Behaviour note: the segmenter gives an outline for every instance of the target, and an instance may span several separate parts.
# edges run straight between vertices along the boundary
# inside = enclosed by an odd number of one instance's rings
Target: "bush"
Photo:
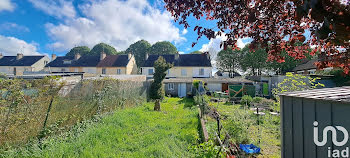
[[[252,102],[256,103],[260,103],[266,98],[258,97],[254,97],[253,99],[252,97]]]
[[[241,103],[240,101],[241,105],[246,105],[250,106],[253,101],[253,98],[252,97],[248,95],[244,95],[241,99]]]

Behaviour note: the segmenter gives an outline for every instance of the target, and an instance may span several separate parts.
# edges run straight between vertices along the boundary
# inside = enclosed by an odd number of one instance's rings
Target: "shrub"
[[[244,95],[241,99],[241,103],[242,105],[246,105],[250,106],[253,101],[253,98],[252,97],[248,95]]]
[[[254,97],[253,99],[252,97],[252,102],[256,103],[260,103],[266,98],[258,97]]]
[[[166,75],[166,71],[172,67],[172,64],[166,62],[164,58],[161,56],[155,61],[154,65],[155,71],[154,76],[154,80],[151,85],[150,90],[150,98],[155,100],[158,99],[163,99],[165,95],[163,85],[163,80],[164,80]]]

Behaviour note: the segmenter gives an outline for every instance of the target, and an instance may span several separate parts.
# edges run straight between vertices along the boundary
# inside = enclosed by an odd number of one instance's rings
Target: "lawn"
[[[115,111],[114,113],[106,116],[97,122],[87,124],[79,133],[79,128],[75,129],[73,134],[68,132],[64,134],[69,136],[57,136],[49,138],[43,142],[43,150],[33,143],[30,147],[9,151],[3,156],[18,157],[191,157],[191,152],[188,150],[191,145],[197,142],[198,138],[198,126],[197,109],[190,106],[193,105],[192,100],[175,98],[166,98],[161,105],[162,111],[158,112],[153,111],[153,107],[154,103],[146,103],[142,106]]]

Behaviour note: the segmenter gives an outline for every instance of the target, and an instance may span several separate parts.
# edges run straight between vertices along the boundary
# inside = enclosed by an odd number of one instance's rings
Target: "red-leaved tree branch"
[[[279,62],[284,62],[284,58],[280,54],[282,50],[286,50],[289,55],[297,59],[303,59],[307,53],[313,55],[319,51],[319,62],[315,64],[320,68],[331,67],[342,67],[347,74],[350,70],[349,54],[350,26],[350,13],[349,0],[268,0],[172,0],[164,0],[166,8],[179,23],[184,25],[185,29],[189,27],[188,18],[193,16],[197,19],[205,18],[208,20],[215,20],[216,24],[215,28],[208,28],[201,26],[195,26],[194,29],[198,35],[197,41],[192,44],[192,47],[197,43],[198,39],[204,36],[210,39],[224,34],[227,38],[222,44],[225,50],[229,46],[237,50],[236,42],[240,38],[244,38],[248,37],[253,39],[249,49],[254,50],[258,45],[266,48],[268,55],[268,60],[275,60]],[[309,30],[310,36],[305,38],[305,30]],[[311,45],[314,49],[311,52],[307,50]],[[295,43],[302,43],[301,45]]]

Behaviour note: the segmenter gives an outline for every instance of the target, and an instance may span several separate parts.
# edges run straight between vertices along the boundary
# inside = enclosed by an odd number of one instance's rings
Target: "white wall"
[[[207,88],[208,86],[209,91],[220,91],[221,93],[222,89],[222,84],[220,83],[207,83]]]
[[[153,75],[149,75],[148,73],[149,69],[153,69],[153,73],[154,72],[154,68],[152,67],[142,67],[142,75],[146,75],[146,77],[149,77],[147,78],[152,77],[153,77]]]
[[[10,72],[10,68],[5,66],[1,66],[3,67],[0,67],[0,73],[9,74]]]
[[[207,78],[211,77],[212,69],[211,67],[193,67],[193,77],[207,77]],[[201,68],[204,68],[204,75],[200,75],[199,73]]]
[[[83,70],[83,72],[91,74],[96,74],[97,72],[97,68],[95,67],[84,67]]]

